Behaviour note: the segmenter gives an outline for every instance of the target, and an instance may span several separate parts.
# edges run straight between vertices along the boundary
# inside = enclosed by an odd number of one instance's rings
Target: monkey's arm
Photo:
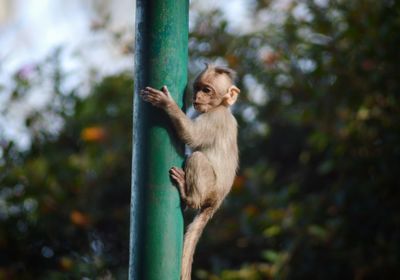
[[[191,148],[195,148],[209,144],[212,140],[212,135],[205,130],[204,132],[205,128],[197,124],[187,117],[172,98],[166,86],[164,86],[161,91],[148,87],[141,91],[141,95],[144,101],[151,103],[153,105],[162,109],[167,113],[171,120],[175,128],[180,139]]]

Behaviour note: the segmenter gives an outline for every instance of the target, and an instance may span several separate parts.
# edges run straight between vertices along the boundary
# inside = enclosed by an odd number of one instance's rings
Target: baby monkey
[[[209,220],[220,206],[223,200],[230,190],[238,167],[237,123],[229,108],[236,101],[240,90],[233,84],[235,72],[229,68],[207,65],[206,67],[196,78],[193,87],[193,106],[199,114],[194,120],[189,119],[178,106],[171,96],[166,86],[163,86],[161,91],[148,87],[141,91],[141,96],[143,100],[164,110],[170,117],[180,139],[192,150],[192,154],[187,158],[184,170],[175,166],[170,169],[170,176],[176,184],[179,190],[181,198],[188,207],[200,210],[188,228],[185,235],[182,261],[181,280],[190,280],[194,251],[203,230]]]

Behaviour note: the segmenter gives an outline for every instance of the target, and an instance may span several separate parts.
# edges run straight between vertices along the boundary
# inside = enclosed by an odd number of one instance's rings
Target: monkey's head
[[[228,107],[232,105],[236,102],[240,89],[233,84],[234,80],[235,72],[228,68],[209,65],[207,64],[205,69],[199,74],[195,80],[193,87],[193,105],[196,110],[201,113],[207,112],[219,106],[224,106]]]

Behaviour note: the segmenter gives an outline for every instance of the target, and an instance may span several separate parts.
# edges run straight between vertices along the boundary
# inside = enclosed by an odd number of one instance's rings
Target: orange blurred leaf
[[[73,211],[72,211],[70,215],[70,219],[72,223],[78,226],[85,227],[89,225],[90,224],[90,220],[88,216],[80,211],[75,210]]]
[[[231,67],[235,68],[238,64],[239,60],[237,56],[233,55],[226,55],[226,57],[225,57],[230,67]]]
[[[256,206],[252,205],[248,205],[244,210],[246,214],[250,217],[252,217],[259,213],[259,209]]]
[[[59,262],[60,265],[63,270],[71,270],[71,269],[73,266],[73,260],[70,258],[66,257],[62,257]]]
[[[245,179],[245,178],[246,177],[242,176],[239,175],[235,177],[233,184],[233,189],[234,191],[238,191],[242,190],[244,185]]]
[[[102,127],[96,126],[92,127],[89,127],[82,130],[81,137],[84,140],[90,142],[94,142],[101,141],[105,139],[106,134],[105,130]]]
[[[263,53],[262,59],[265,64],[269,66],[272,66],[277,63],[280,57],[279,53],[271,51],[269,51],[264,54]]]

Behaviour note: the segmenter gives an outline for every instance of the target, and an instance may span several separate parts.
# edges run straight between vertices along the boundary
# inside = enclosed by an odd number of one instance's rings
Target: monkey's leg
[[[206,156],[202,152],[196,151],[187,159],[185,169],[185,173],[186,191],[187,199],[189,203],[188,205],[193,208],[199,209],[205,206],[214,204],[217,200],[215,187],[216,181],[216,177],[215,172],[213,167]]]

